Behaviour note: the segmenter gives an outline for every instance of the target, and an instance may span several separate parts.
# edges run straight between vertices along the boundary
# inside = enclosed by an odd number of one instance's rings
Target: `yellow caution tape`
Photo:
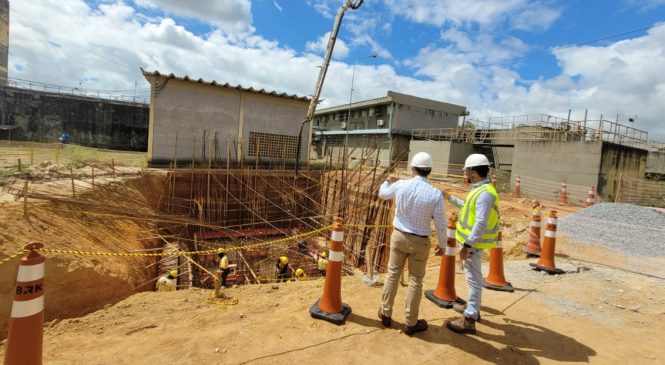
[[[11,261],[16,258],[28,252],[27,250],[21,250],[16,253],[4,259],[0,260],[0,265],[4,264]]]
[[[196,251],[182,251],[178,250],[166,253],[162,252],[150,253],[109,252],[98,252],[78,250],[51,248],[42,248],[36,251],[44,253],[83,256],[127,257],[160,257],[183,256],[203,255],[246,250],[270,246],[311,236],[332,228],[335,226],[330,225],[315,230],[292,236],[264,242],[247,245]],[[345,227],[354,228],[364,228],[368,227],[381,228],[388,228],[392,225],[380,225],[354,224]],[[22,250],[4,259],[0,260],[0,265],[4,264],[28,252],[27,250]],[[215,277],[213,274],[206,270],[211,276]]]

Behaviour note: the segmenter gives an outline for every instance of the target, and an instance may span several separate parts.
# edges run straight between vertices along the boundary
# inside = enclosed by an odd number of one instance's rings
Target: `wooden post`
[[[113,179],[116,180],[116,173],[115,168],[114,159],[112,159],[112,165]]]
[[[31,167],[34,163],[34,145],[35,144],[31,145],[30,162]]]
[[[76,197],[75,192],[75,184],[74,179],[73,170],[70,166],[69,171],[70,169],[70,174],[72,189],[72,197],[74,198]]]
[[[92,170],[92,187],[94,190],[95,184],[95,170],[94,166],[91,166]]]
[[[22,170],[22,165],[21,160],[22,159],[18,158],[18,171],[21,172]]]
[[[56,163],[59,163],[59,156],[60,148],[60,144],[56,144],[56,150],[55,157]]]
[[[23,193],[24,203],[24,218],[27,218],[28,214],[27,209],[27,201],[29,185],[29,182],[26,178],[24,185]]]

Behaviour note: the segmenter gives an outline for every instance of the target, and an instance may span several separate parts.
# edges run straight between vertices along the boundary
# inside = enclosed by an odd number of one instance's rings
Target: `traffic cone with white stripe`
[[[522,177],[518,176],[515,183],[515,186],[513,194],[513,198],[521,198],[521,178]]]
[[[494,173],[492,173],[491,179],[491,183],[495,188],[497,185],[496,174]]]
[[[342,302],[341,297],[341,277],[342,271],[344,230],[342,225],[343,219],[337,216],[332,232],[332,236],[330,242],[327,270],[325,278],[323,293],[322,297],[313,304],[310,309],[310,313],[312,317],[328,321],[338,325],[343,324],[346,318],[351,312],[351,307],[347,304]]]
[[[485,278],[483,286],[488,289],[509,292],[514,292],[514,289],[511,283],[506,281],[504,274],[503,256],[502,237],[501,230],[498,234],[496,247],[490,250],[490,267],[488,276]]]
[[[560,198],[560,204],[561,206],[565,206],[568,204],[567,197],[568,197],[567,190],[567,185],[565,180],[564,180],[561,185]]]
[[[529,255],[540,256],[541,254],[540,235],[541,237],[541,209],[539,201],[534,201],[533,204],[532,219],[530,225],[530,232],[529,239],[526,246],[522,250]]]
[[[468,186],[468,180],[467,171],[465,168],[463,171],[463,186]]]
[[[589,191],[588,190],[588,195],[585,203],[585,207],[589,207],[593,205],[594,205],[595,199],[595,188],[593,185]]]
[[[43,325],[44,317],[44,286],[45,258],[36,251],[43,247],[43,243],[33,242],[23,248],[30,251],[27,256],[20,260],[15,291],[15,296],[12,306],[4,361],[4,365],[42,364]]]
[[[445,252],[442,256],[438,282],[437,287],[433,290],[425,290],[425,297],[432,301],[438,306],[442,308],[452,308],[454,303],[459,303],[463,304],[467,303],[456,295],[455,286],[455,265],[456,249],[455,226],[458,217],[454,212],[448,219],[447,239]]]
[[[557,218],[556,211],[552,210],[547,220],[546,228],[543,241],[542,252],[537,263],[530,263],[530,266],[534,267],[537,271],[543,270],[550,274],[563,274],[564,271],[556,268],[554,258],[556,239],[556,234]]]

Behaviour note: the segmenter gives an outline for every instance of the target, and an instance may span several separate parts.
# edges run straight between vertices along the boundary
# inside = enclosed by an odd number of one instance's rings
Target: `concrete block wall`
[[[644,179],[646,167],[648,151],[613,143],[603,142],[602,147],[602,157],[597,188],[600,195],[610,200],[614,200],[619,181],[622,176],[627,178],[640,179]]]
[[[123,150],[146,151],[147,144],[149,105],[113,101],[80,96],[34,91],[12,87],[0,87],[0,125],[18,126],[11,130],[0,130],[0,138],[5,139],[45,142],[57,142],[60,135],[65,131],[71,135],[71,143],[87,146]]]
[[[661,175],[661,176],[665,175],[665,151],[650,151],[647,157],[646,168],[645,173],[648,175]]]
[[[511,177],[511,185],[513,187],[518,176],[540,179],[549,182],[547,189],[552,190],[565,179],[568,184],[584,186],[597,186],[602,154],[602,143],[540,141],[517,141],[513,153],[513,161]],[[523,181],[521,188],[523,194],[538,197],[544,193],[543,189],[531,186]],[[543,198],[551,199],[549,195]]]

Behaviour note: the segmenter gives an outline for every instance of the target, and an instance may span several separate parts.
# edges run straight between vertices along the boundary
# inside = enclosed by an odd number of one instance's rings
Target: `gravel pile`
[[[559,219],[557,230],[565,235],[568,241],[575,242],[582,242],[617,250],[637,256],[665,256],[665,214],[652,209],[624,203],[601,203],[582,210],[574,214]]]

